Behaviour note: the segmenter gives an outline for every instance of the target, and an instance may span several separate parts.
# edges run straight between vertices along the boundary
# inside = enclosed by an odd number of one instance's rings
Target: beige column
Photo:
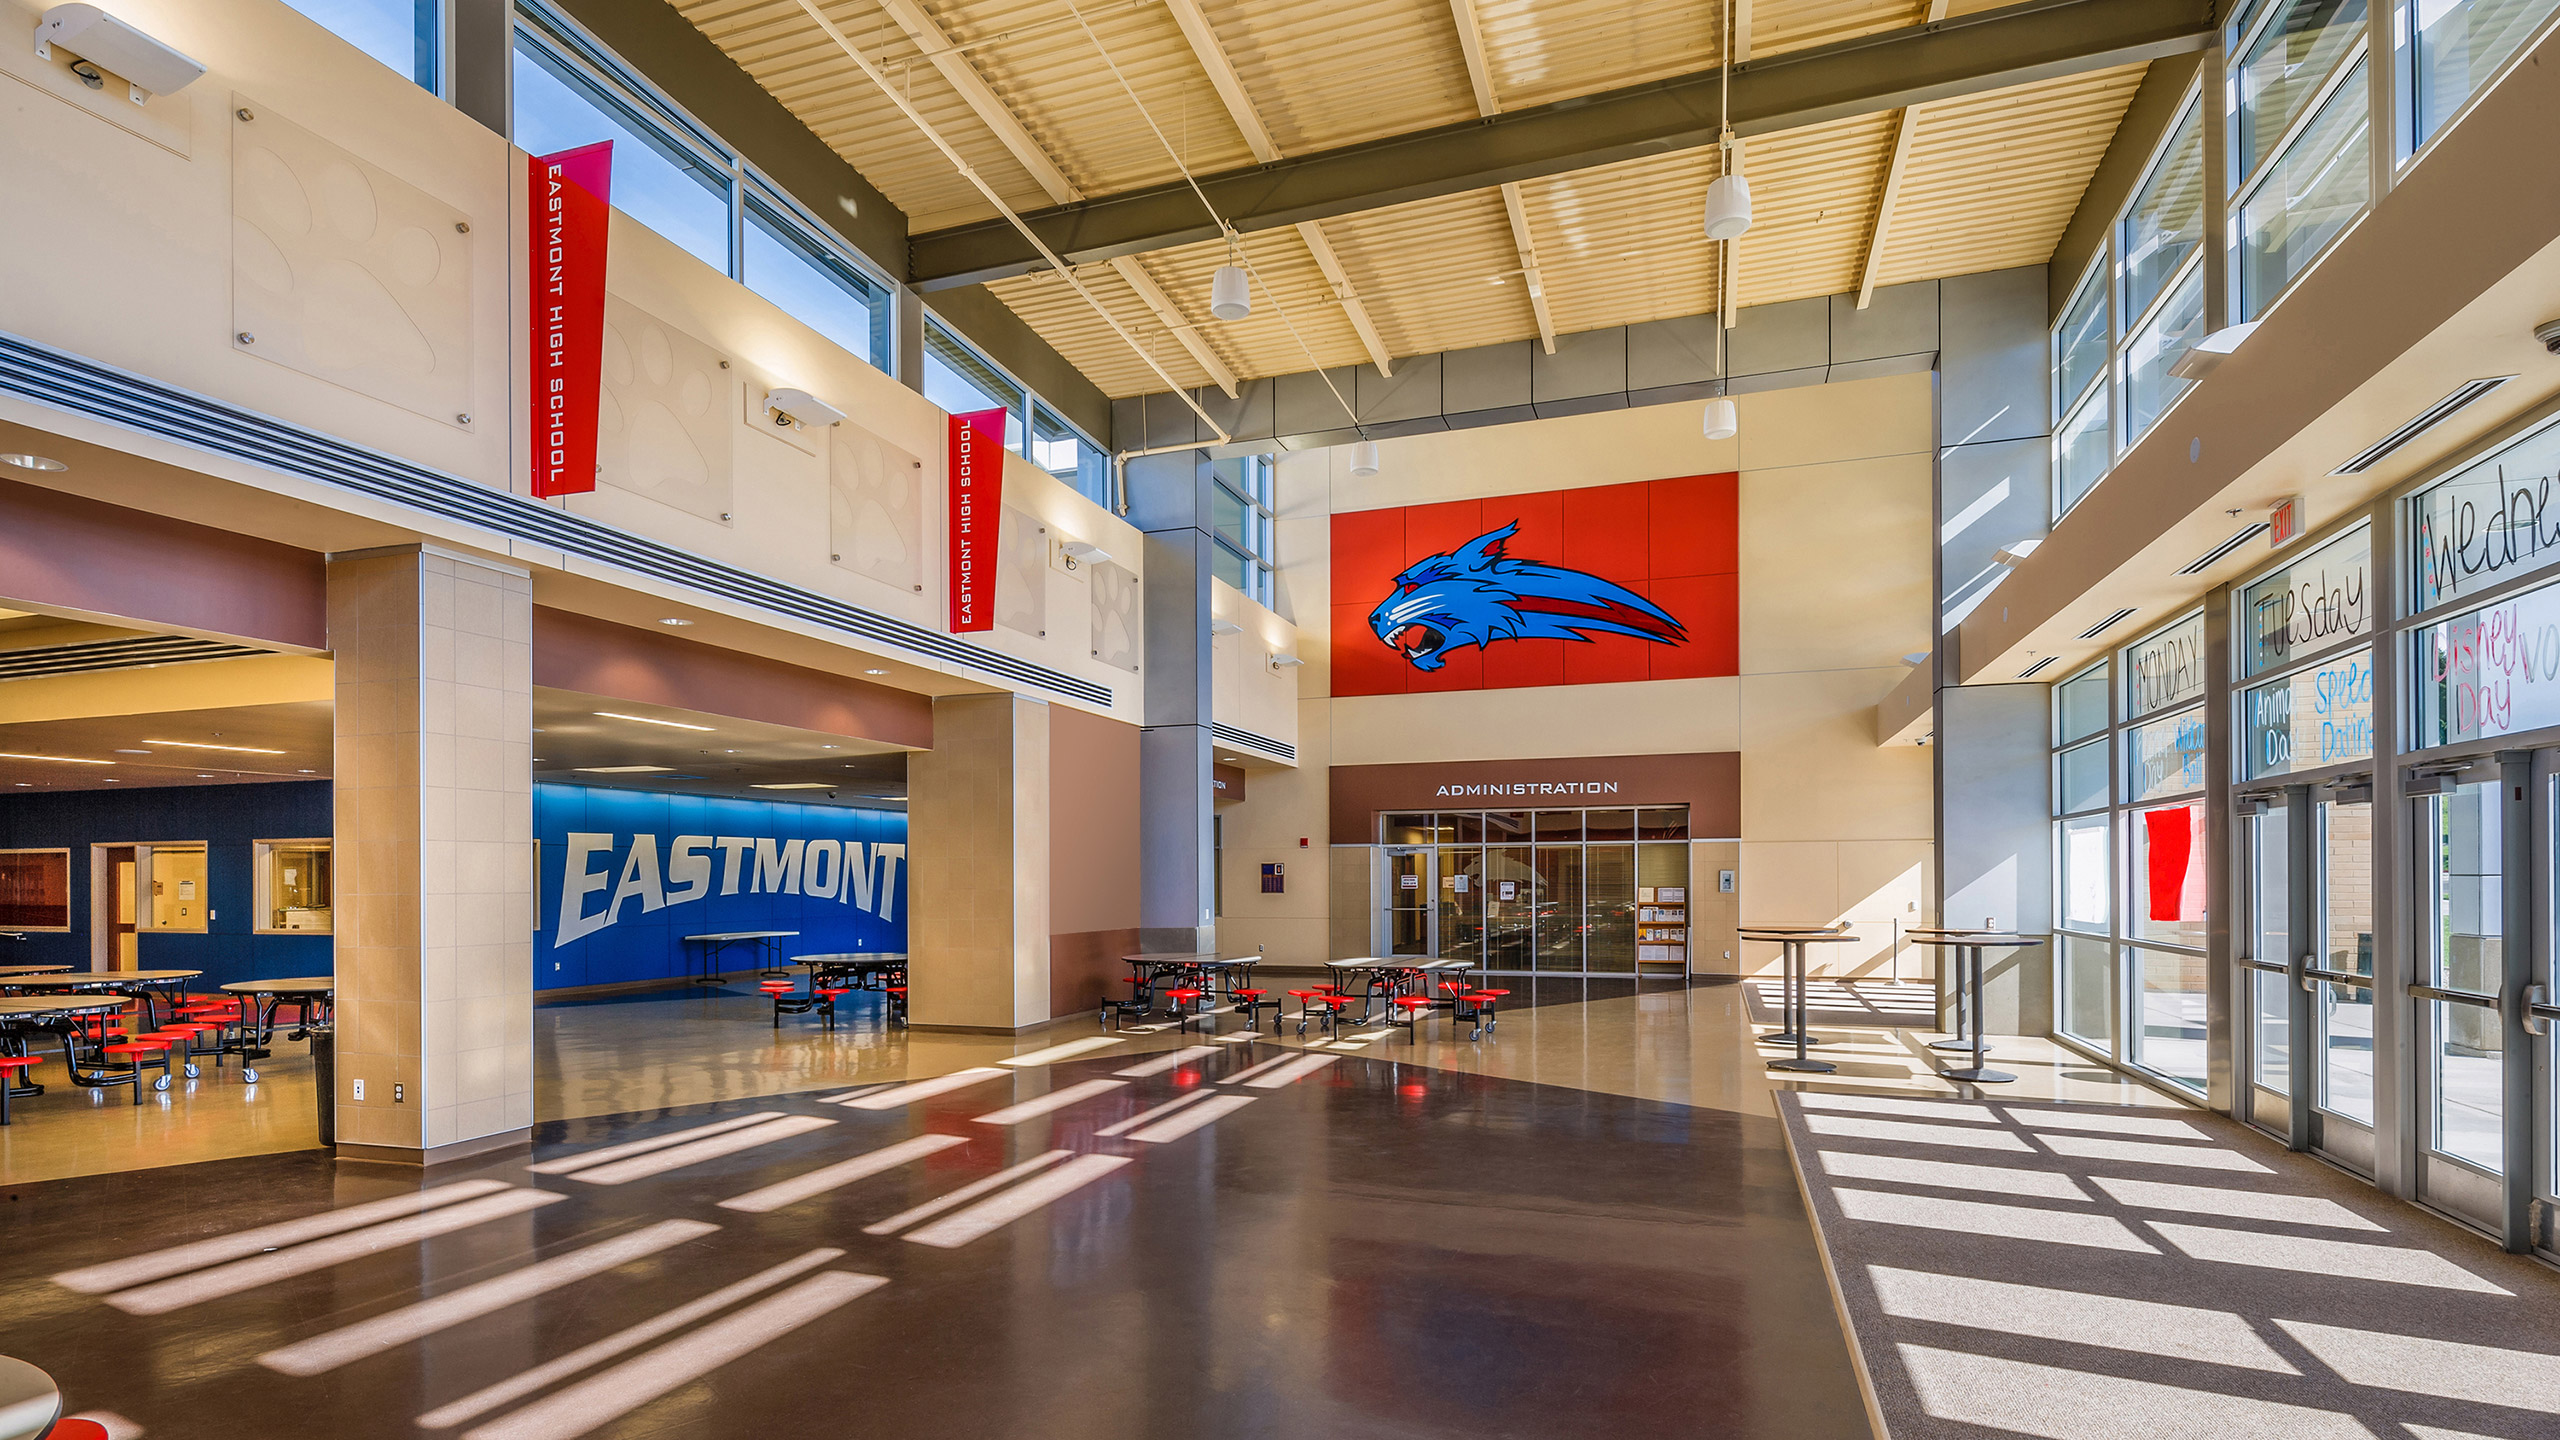
[[[533,891],[530,761],[530,576],[523,570],[423,545],[332,555],[328,565],[328,631],[335,662],[336,1072],[338,1150],[345,1156],[418,1162],[453,1158],[521,1141],[533,1118],[531,1039]]]
[[[910,1019],[914,1028],[1012,1032],[1050,1020],[1049,711],[1045,702],[1012,695],[960,695],[935,700],[932,749],[909,757],[909,873]]]

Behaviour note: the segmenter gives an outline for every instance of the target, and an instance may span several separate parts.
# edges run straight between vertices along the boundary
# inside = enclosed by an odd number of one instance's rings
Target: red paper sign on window
[[[544,498],[595,490],[596,435],[608,235],[612,141],[528,159],[529,393],[532,495]]]
[[[948,420],[947,461],[949,492],[949,628],[954,634],[992,629],[997,557],[1001,529],[1004,438],[1007,410],[998,408],[952,415]]]

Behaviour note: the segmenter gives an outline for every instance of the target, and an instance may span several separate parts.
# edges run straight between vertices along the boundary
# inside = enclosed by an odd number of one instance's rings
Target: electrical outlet
[[[395,1103],[405,1103],[405,1084],[395,1083],[394,1094]]]
[[[361,1102],[365,1097],[365,1081],[361,1078],[354,1078],[352,1082],[351,1094],[353,1100]]]

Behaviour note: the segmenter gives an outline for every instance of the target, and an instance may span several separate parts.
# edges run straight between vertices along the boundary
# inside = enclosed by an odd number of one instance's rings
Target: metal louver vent
[[[2180,576],[2193,576],[2201,573],[2234,552],[2249,541],[2270,529],[2269,522],[2260,521],[2245,527],[2178,571]]]
[[[184,636],[157,637],[148,636],[0,651],[0,681],[160,666],[270,653],[254,647]]]
[[[0,392],[406,507],[417,512],[761,608],[863,639],[1099,705],[1111,704],[1112,689],[1060,671],[619,530],[602,523],[46,347],[17,336],[0,332]]]
[[[2035,662],[2019,673],[2018,678],[2023,679],[2031,678],[2055,663],[2059,657],[2053,656],[2047,656]]]
[[[2517,377],[2503,376],[2468,381],[2366,450],[2342,464],[2331,473],[2341,475],[2358,474],[2370,469],[2432,428],[2467,406]]]
[[[2118,610],[2097,622],[2079,634],[2080,639],[2092,639],[2136,613],[2135,607],[2127,607]]]
[[[1223,723],[1213,722],[1211,728],[1213,738],[1244,748],[1253,749],[1295,762],[1297,755],[1295,746]]]

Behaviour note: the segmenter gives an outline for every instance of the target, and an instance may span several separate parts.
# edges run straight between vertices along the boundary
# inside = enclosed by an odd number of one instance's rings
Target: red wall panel
[[[1342,696],[1528,687],[1732,675],[1738,671],[1738,476],[1728,473],[1336,514],[1332,519],[1333,694]],[[1423,668],[1372,630],[1371,615],[1397,588],[1395,577],[1428,558],[1447,555],[1506,524],[1517,527],[1500,552],[1506,558],[1593,576],[1652,602],[1680,625],[1681,638],[1661,640],[1597,631],[1557,634],[1558,608],[1540,603],[1546,593],[1573,594],[1576,577],[1508,576],[1478,566],[1465,578],[1492,592],[1453,597],[1449,615],[1494,615],[1516,601],[1536,634],[1473,643],[1463,621],[1450,627],[1438,668]]]

